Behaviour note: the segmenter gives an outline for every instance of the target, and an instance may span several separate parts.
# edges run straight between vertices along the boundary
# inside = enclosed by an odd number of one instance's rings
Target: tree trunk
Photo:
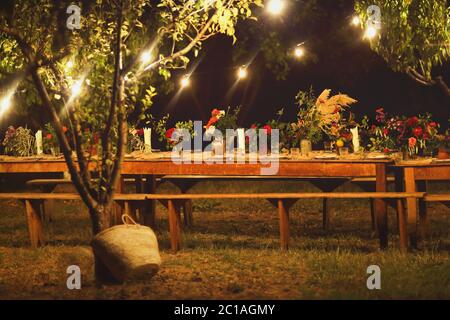
[[[92,222],[93,236],[97,235],[99,233],[104,230],[108,229],[111,225],[111,216],[113,211],[113,207],[112,203],[110,204],[99,204],[94,210],[90,210],[90,214]],[[119,282],[115,279],[112,275],[108,269],[98,257],[94,255],[94,264],[95,276],[97,285],[108,284],[114,284]]]

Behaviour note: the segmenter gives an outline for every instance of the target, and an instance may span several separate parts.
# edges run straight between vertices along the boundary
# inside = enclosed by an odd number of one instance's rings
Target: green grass
[[[93,257],[89,246],[90,226],[86,210],[77,202],[58,203],[52,222],[45,224],[45,233],[48,245],[39,249],[29,249],[24,207],[14,201],[1,201],[0,236],[0,298],[7,299],[25,298],[58,299],[341,299],[357,299],[450,299],[450,210],[441,204],[430,204],[430,234],[421,244],[420,250],[406,254],[399,252],[394,209],[389,209],[390,249],[383,252],[378,251],[378,238],[371,232],[368,200],[330,200],[332,214],[330,231],[324,231],[321,227],[320,200],[307,200],[297,203],[291,210],[291,249],[287,252],[279,251],[277,211],[267,202],[250,200],[242,201],[195,201],[194,226],[183,232],[183,251],[176,254],[170,253],[166,210],[158,205],[158,227],[156,231],[163,261],[160,272],[151,280],[121,285],[96,287],[93,275]],[[236,192],[316,190],[307,183],[201,183],[192,192]],[[69,291],[66,287],[66,267],[74,264],[80,266],[82,271],[82,290]],[[381,267],[381,290],[368,290],[366,268],[373,263]],[[354,186],[344,185],[340,190],[349,191]],[[173,187],[167,184],[160,189],[166,192]],[[437,184],[434,188],[441,190],[449,186]]]

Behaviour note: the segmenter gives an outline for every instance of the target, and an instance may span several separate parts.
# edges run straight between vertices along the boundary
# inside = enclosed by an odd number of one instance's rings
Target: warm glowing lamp
[[[360,16],[354,16],[351,21],[351,24],[356,27],[356,26],[360,26],[361,22],[360,18],[358,17]]]
[[[283,10],[285,5],[283,1],[281,0],[270,0],[267,6],[267,9],[269,13],[275,15],[279,15]]]
[[[377,34],[377,32],[376,28],[372,26],[368,26],[365,32],[364,37],[369,39],[369,40],[374,38]]]
[[[188,87],[190,84],[190,79],[188,75],[187,75],[183,77],[180,82],[181,87],[184,88]]]
[[[151,61],[152,57],[151,53],[149,51],[145,51],[147,52],[142,53],[141,57],[141,61],[143,64],[147,64],[148,63]]]
[[[248,76],[248,72],[246,67],[243,66],[239,68],[237,75],[239,79],[244,79]]]

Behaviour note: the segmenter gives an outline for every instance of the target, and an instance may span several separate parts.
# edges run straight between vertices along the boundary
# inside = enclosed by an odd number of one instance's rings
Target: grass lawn
[[[398,250],[395,211],[389,208],[390,248],[384,252],[378,251],[378,238],[371,232],[368,200],[330,200],[332,214],[330,231],[322,231],[321,202],[317,200],[299,201],[291,210],[291,248],[288,253],[279,251],[277,212],[268,202],[249,200],[245,201],[195,201],[194,226],[184,232],[182,251],[176,254],[170,253],[167,221],[165,209],[158,205],[158,226],[157,231],[163,262],[160,272],[150,281],[97,288],[93,276],[93,257],[89,246],[90,224],[86,210],[77,202],[57,203],[53,221],[44,225],[48,245],[39,249],[29,249],[24,209],[22,204],[12,201],[1,201],[0,232],[0,299],[6,299],[180,299],[402,299],[406,298],[435,299],[450,299],[450,209],[440,204],[429,205],[430,231],[417,252],[404,254]],[[198,191],[236,192],[314,190],[309,184],[301,182],[256,184],[250,182],[228,183],[202,183],[194,188]],[[70,291],[66,287],[66,268],[70,265],[79,265],[82,272],[82,289]],[[376,264],[381,267],[381,290],[367,290],[367,266]],[[436,189],[448,189],[448,185],[439,184],[431,186]],[[340,191],[349,191],[354,186],[344,185]],[[165,184],[160,190],[168,189],[171,185]]]

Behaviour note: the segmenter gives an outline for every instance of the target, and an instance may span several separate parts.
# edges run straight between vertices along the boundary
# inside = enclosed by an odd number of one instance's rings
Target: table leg
[[[411,248],[417,248],[417,218],[418,214],[417,207],[417,198],[406,198],[407,214],[407,225]],[[407,167],[404,170],[405,192],[416,192],[416,184],[415,179],[414,168]]]
[[[43,233],[42,222],[40,214],[41,201],[37,200],[25,200],[26,211],[27,215],[28,229],[30,237],[31,245],[34,248],[44,245],[44,238]]]
[[[42,213],[44,221],[51,222],[52,222],[52,218],[53,214],[55,201],[51,199],[50,199],[43,203],[42,209]],[[53,185],[48,185],[43,187],[43,192],[46,193],[53,193],[57,186],[55,183],[55,185],[51,184]]]
[[[385,200],[381,199],[375,199],[374,201],[376,217],[376,223],[378,230],[380,245],[380,249],[386,249],[388,246],[388,225],[387,208],[387,204]],[[384,163],[376,164],[376,192],[387,192],[387,185],[386,166]]]
[[[418,236],[422,239],[426,237],[428,228],[427,204],[423,199],[419,199],[418,201],[419,205],[418,220]],[[419,181],[417,181],[417,188],[419,192],[427,192],[427,182],[423,180]]]
[[[289,208],[287,207],[285,202],[281,199],[278,202],[279,219],[280,219],[279,225],[280,231],[280,246],[282,250],[287,250],[289,247],[290,230],[289,229]]]
[[[181,227],[180,208],[180,204],[177,202],[169,199],[167,204],[168,210],[168,215],[169,225],[171,248],[175,253],[181,249]]]
[[[407,251],[408,246],[407,227],[407,219],[406,214],[404,208],[403,200],[398,198],[397,202],[397,206],[398,224],[400,243],[400,247],[401,251]]]
[[[117,224],[121,224],[122,219],[121,219],[123,212],[122,207],[116,202],[114,202],[113,205],[110,216],[110,218],[109,222],[110,226]],[[124,179],[122,175],[120,175],[115,189],[115,193],[119,194],[123,192],[125,188],[124,187]]]
[[[400,249],[403,251],[407,251],[408,247],[407,224],[407,219],[404,205],[404,201],[401,199],[397,199],[397,213],[398,229],[400,241]],[[404,186],[403,182],[404,182],[403,170],[397,169],[395,172],[395,192],[401,192],[404,190]]]
[[[154,200],[147,200],[145,203],[143,213],[143,217],[144,225],[147,226],[154,228],[156,227],[156,201]],[[144,192],[147,194],[155,194],[156,192],[156,177],[153,175],[147,175],[145,176],[146,180],[144,187]]]

